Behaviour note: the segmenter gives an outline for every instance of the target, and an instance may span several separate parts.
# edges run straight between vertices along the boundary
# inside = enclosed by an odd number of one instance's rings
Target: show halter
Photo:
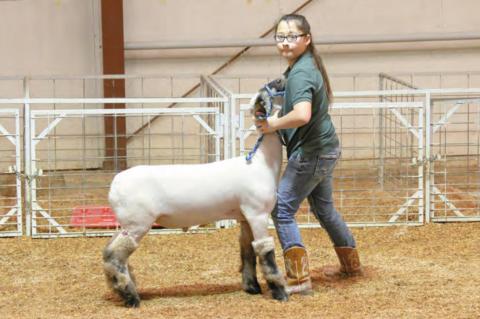
[[[255,117],[260,120],[265,120],[269,117],[271,113],[270,111],[274,108],[273,105],[272,98],[280,96],[284,96],[285,91],[274,91],[267,85],[265,85],[264,88],[266,92],[267,92],[270,99],[270,103],[271,107],[267,110],[265,115],[257,116]],[[252,150],[247,154],[246,159],[247,163],[250,163],[253,157],[257,151],[260,146],[260,145],[263,140],[264,136],[262,133],[258,138]]]
[[[275,97],[281,96],[283,97],[285,93],[285,91],[274,91],[267,85],[264,86],[264,87],[268,94],[271,99]]]

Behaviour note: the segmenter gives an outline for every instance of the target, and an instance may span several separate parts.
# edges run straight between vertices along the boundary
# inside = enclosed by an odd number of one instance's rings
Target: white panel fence
[[[254,94],[236,94],[218,84],[214,79],[202,76],[199,97],[114,98],[31,98],[26,88],[24,98],[0,98],[0,177],[0,236],[64,237],[73,236],[97,236],[111,234],[118,226],[112,221],[107,199],[108,187],[114,175],[122,169],[140,164],[204,163],[246,154],[256,141],[257,135],[252,125],[247,103]],[[335,171],[334,193],[335,205],[351,226],[419,225],[431,222],[480,221],[480,89],[436,89],[428,90],[410,89],[406,90],[337,92],[330,111],[342,144],[342,157]],[[319,227],[306,204],[299,209],[298,220],[300,227]],[[190,231],[201,231],[234,225],[233,221],[222,221],[212,225],[201,225]],[[103,109],[103,104],[125,104],[126,108]],[[152,229],[155,234],[182,230],[167,230],[160,227]],[[113,127],[113,134],[106,134],[107,118]]]
[[[21,166],[21,151],[20,126],[20,115],[18,109],[0,109],[0,161],[5,169],[0,172],[0,237],[11,236],[20,236],[23,232],[22,207],[21,177],[18,170]]]

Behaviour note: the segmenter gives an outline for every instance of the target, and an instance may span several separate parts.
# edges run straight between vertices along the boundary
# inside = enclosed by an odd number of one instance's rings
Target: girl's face
[[[289,65],[291,65],[296,61],[298,57],[304,53],[311,41],[310,35],[306,34],[299,30],[296,24],[291,20],[289,24],[287,21],[280,21],[277,27],[276,34],[277,48],[280,54],[288,60]]]

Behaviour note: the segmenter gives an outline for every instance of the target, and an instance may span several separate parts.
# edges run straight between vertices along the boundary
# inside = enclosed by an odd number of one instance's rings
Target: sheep
[[[256,264],[258,256],[262,272],[274,299],[287,302],[288,296],[285,287],[285,280],[275,261],[273,237],[269,236],[268,230],[269,216],[276,202],[276,195],[282,160],[282,145],[276,133],[265,135],[254,157],[248,161],[240,157],[212,163],[191,165],[174,165],[136,166],[121,172],[114,177],[109,192],[109,200],[121,228],[112,238],[103,251],[104,271],[109,287],[122,298],[126,307],[139,307],[140,299],[132,272],[128,264],[128,258],[137,248],[139,243],[154,223],[169,228],[187,228],[194,225],[205,224],[224,219],[236,219],[240,224],[240,238],[242,285],[243,290],[250,294],[260,294],[261,289],[257,279]],[[259,93],[251,100],[253,115],[270,114],[272,104],[260,102]]]

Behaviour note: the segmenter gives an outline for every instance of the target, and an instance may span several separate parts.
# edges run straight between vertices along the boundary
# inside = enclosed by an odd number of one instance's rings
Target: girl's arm
[[[300,127],[306,124],[310,121],[311,117],[311,102],[307,101],[303,101],[294,105],[293,110],[279,119],[276,115],[272,116],[265,120],[256,120],[255,124],[259,132],[265,134],[273,132],[282,129],[295,128]]]

